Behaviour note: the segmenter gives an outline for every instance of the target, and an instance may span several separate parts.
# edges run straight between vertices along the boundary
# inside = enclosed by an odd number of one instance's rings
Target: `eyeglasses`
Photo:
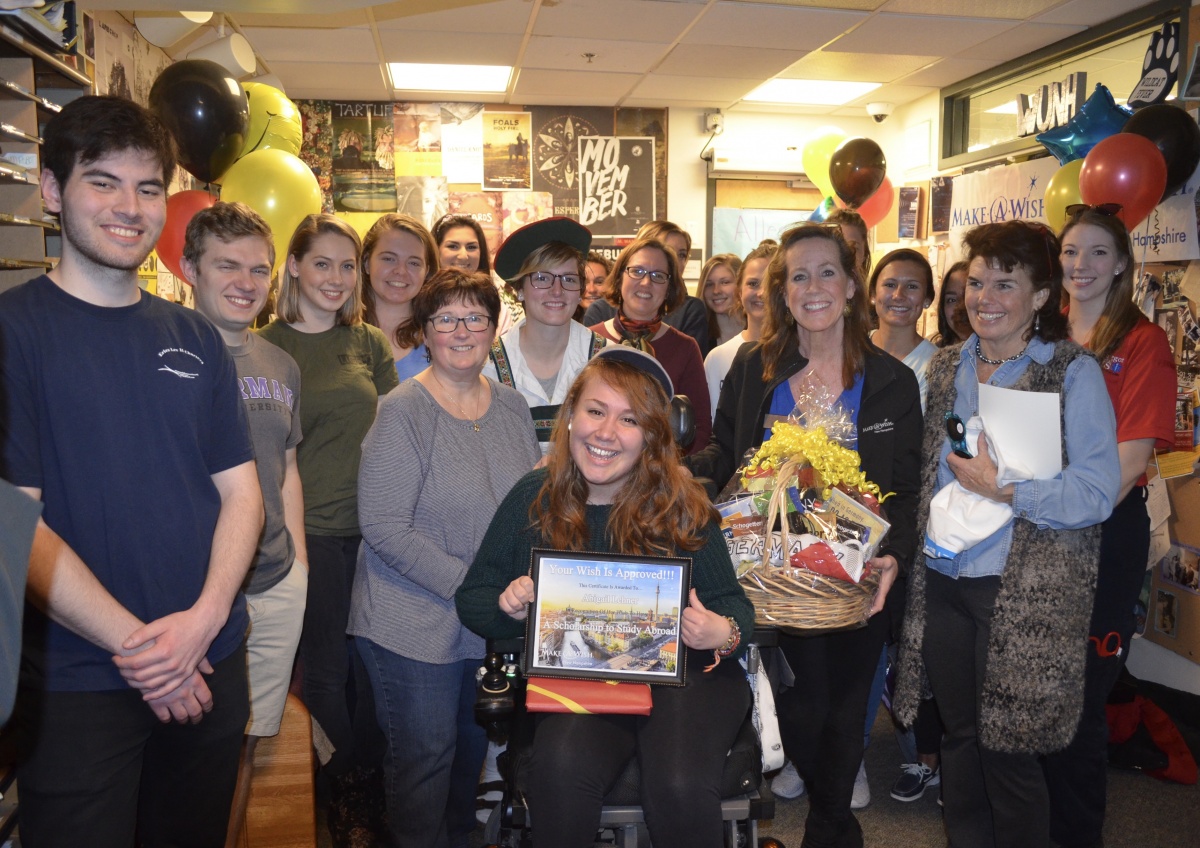
[[[456,332],[460,321],[470,332],[479,333],[488,330],[492,323],[491,319],[488,315],[472,314],[459,318],[449,315],[436,315],[430,318],[429,322],[437,334],[448,334]]]
[[[640,281],[644,279],[648,276],[652,283],[659,285],[666,285],[671,279],[671,275],[667,272],[651,270],[638,266],[630,266],[625,268],[625,274],[636,281]]]
[[[550,289],[557,279],[564,291],[576,291],[581,288],[582,278],[577,274],[567,274],[559,275],[546,272],[533,272],[528,275],[529,283],[536,289]]]
[[[1113,203],[1104,203],[1095,205],[1083,204],[1073,204],[1069,205],[1064,209],[1069,220],[1074,218],[1089,210],[1092,210],[1103,216],[1110,217],[1116,216],[1122,211],[1123,207],[1121,204]]]

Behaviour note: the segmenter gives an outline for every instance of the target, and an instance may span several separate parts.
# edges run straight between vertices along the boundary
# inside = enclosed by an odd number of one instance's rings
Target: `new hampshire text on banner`
[[[654,138],[644,137],[592,136],[579,138],[579,186],[580,222],[591,230],[593,236],[618,237],[633,237],[641,226],[656,217],[655,200],[655,171]]]

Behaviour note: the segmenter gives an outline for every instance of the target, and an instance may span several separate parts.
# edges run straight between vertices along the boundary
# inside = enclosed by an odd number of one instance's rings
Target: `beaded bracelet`
[[[729,622],[731,630],[730,635],[726,641],[721,647],[717,649],[717,653],[722,657],[727,657],[736,651],[740,644],[741,634],[740,627],[734,618],[730,616],[726,616],[726,620]]]

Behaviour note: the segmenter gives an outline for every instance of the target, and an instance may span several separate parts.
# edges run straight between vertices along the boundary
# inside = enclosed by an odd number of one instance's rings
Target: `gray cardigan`
[[[490,406],[474,431],[472,423],[451,417],[420,382],[408,379],[383,399],[377,416],[364,441],[358,485],[359,518],[363,537],[352,592],[348,634],[366,637],[387,650],[410,659],[439,664],[483,657],[484,641],[460,625],[453,597],[475,555],[497,507],[515,482],[531,469],[541,455],[525,399],[517,391],[488,381],[492,394]]]

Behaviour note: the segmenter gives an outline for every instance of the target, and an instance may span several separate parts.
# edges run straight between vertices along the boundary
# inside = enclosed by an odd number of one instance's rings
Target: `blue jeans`
[[[372,683],[377,721],[387,740],[384,756],[385,787],[390,834],[396,845],[430,848],[465,848],[476,823],[475,808],[476,789],[487,745],[485,731],[474,721],[475,674],[483,659],[467,660],[443,665],[427,663],[396,655],[362,636],[354,640]]]

